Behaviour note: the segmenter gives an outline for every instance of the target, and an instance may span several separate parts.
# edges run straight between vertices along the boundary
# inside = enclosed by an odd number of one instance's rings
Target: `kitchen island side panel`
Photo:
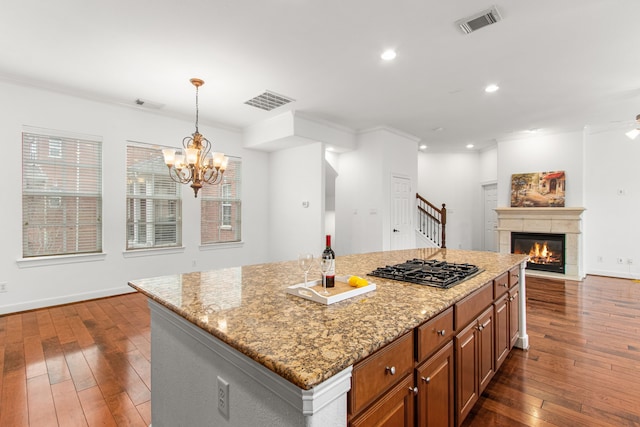
[[[310,390],[302,390],[198,328],[154,301],[150,300],[151,317],[152,367],[152,427],[198,426],[232,426],[301,427],[346,426],[347,415],[346,398],[350,385],[351,367],[320,386]],[[228,406],[229,416],[223,415],[218,408],[218,376],[229,384]]]

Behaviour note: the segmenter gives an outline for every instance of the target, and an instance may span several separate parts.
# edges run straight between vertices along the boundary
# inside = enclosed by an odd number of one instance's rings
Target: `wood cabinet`
[[[415,399],[414,376],[410,374],[383,396],[364,412],[350,420],[349,427],[413,427],[415,422]]]
[[[352,386],[348,399],[349,427],[383,426],[387,427],[412,426],[416,424],[421,427],[451,427],[462,423],[507,356],[518,338],[519,304],[519,266],[499,276],[429,320],[354,366],[352,374]]]
[[[454,326],[454,322],[453,307],[450,307],[425,323],[417,328],[417,362],[420,363],[432,354],[436,350],[451,340],[455,333]]]
[[[519,288],[517,284],[511,288],[508,293],[508,301],[509,323],[509,334],[510,340],[509,347],[510,351],[513,348],[519,337]]]
[[[514,267],[509,272],[509,284],[510,288],[508,292],[509,331],[510,343],[510,348],[511,350],[519,338],[519,285],[520,267]]]
[[[498,299],[502,295],[506,294],[509,288],[509,282],[510,272],[505,272],[493,280],[494,299]]]
[[[497,371],[508,355],[511,348],[510,322],[509,301],[509,295],[505,294],[493,303],[494,308],[495,338],[495,370]]]
[[[458,425],[464,420],[484,389],[493,377],[495,370],[494,325],[494,308],[490,303],[481,314],[464,328],[455,338],[456,361],[456,402]]]
[[[478,358],[480,379],[479,384],[479,394],[482,393],[495,374],[495,358],[494,335],[494,312],[493,307],[489,307],[485,311],[478,319]]]
[[[450,339],[445,346],[416,369],[416,381],[418,390],[416,410],[417,414],[418,426],[439,427],[452,427],[454,423],[455,400],[454,393],[455,384],[454,379],[454,352],[453,343]]]
[[[354,366],[352,373],[352,387],[348,401],[349,414],[356,414],[383,394],[393,385],[413,372],[414,364],[414,351],[413,330],[384,347]]]

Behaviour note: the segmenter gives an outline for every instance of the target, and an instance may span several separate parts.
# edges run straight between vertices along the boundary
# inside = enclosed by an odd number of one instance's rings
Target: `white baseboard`
[[[67,295],[57,297],[40,299],[22,302],[15,304],[4,305],[0,306],[0,315],[12,313],[59,305],[118,295],[129,293],[136,292],[134,289],[128,286],[113,288],[90,292]]]

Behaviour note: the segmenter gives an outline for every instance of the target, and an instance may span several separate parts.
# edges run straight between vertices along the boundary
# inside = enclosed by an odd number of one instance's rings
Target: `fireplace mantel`
[[[569,207],[565,208],[557,207],[521,208],[501,207],[495,209],[498,216],[498,222],[497,229],[499,241],[499,253],[511,253],[511,232],[554,233],[566,234],[565,259],[565,274],[542,272],[527,270],[527,275],[548,277],[569,280],[582,280],[584,276],[583,260],[582,217],[585,207]]]

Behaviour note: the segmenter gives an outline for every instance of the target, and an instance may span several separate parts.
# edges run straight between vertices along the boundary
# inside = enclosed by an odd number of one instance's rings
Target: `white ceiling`
[[[465,36],[453,22],[493,5],[475,0],[164,0],[113,0],[105,1],[69,0],[3,0],[0,16],[0,78],[111,102],[133,105],[137,98],[162,104],[166,113],[194,118],[194,89],[188,78],[199,77],[207,82],[200,90],[200,119],[241,129],[291,109],[356,130],[386,125],[416,136],[432,148],[458,149],[471,142],[480,148],[501,139],[517,137],[524,129],[541,128],[548,132],[580,130],[584,125],[626,127],[640,111],[640,0],[500,0],[495,4],[504,19],[496,24]],[[297,100],[269,113],[243,103],[267,89]],[[399,54],[393,62],[381,61],[380,53],[391,46]],[[495,82],[502,88],[495,94],[484,93],[484,85]]]

